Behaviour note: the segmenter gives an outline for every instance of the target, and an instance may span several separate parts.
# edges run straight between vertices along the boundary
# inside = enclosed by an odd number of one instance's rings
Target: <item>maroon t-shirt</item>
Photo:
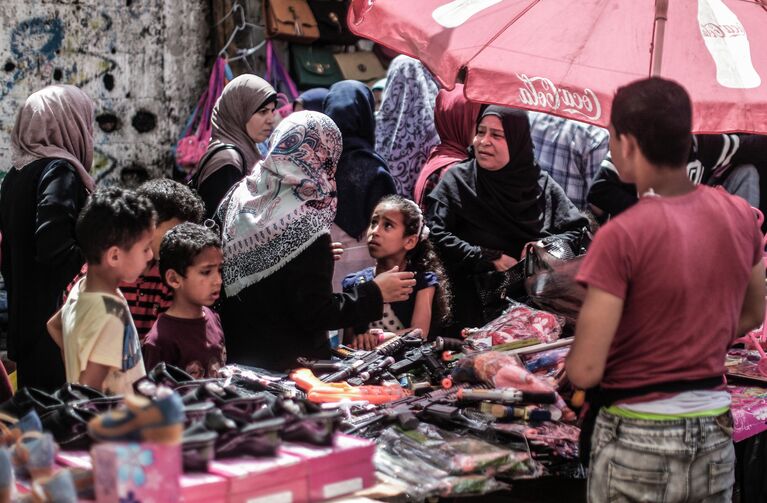
[[[217,370],[226,364],[225,342],[223,332],[218,314],[207,307],[203,307],[204,317],[196,319],[186,319],[170,316],[165,313],[161,314],[147,335],[142,348],[146,370],[150,370],[158,363],[163,361],[184,370],[195,378],[217,377]]]
[[[751,271],[762,257],[762,237],[753,211],[744,200],[714,188],[699,186],[691,193],[675,197],[643,197],[637,204],[608,223],[598,231],[576,280],[605,291],[624,300],[623,314],[610,349],[601,385],[606,388],[631,388],[672,381],[703,379],[723,374],[725,354],[735,335]]]

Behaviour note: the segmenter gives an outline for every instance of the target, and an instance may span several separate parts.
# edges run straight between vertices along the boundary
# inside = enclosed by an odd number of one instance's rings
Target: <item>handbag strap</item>
[[[276,89],[278,87],[277,82],[282,82],[287,88],[289,96],[293,101],[300,95],[296,85],[277,56],[271,40],[266,40],[266,73],[265,80],[273,84]]]
[[[211,121],[212,111],[225,86],[226,72],[226,61],[223,57],[219,57],[215,62],[210,76],[208,88],[205,94],[205,100],[203,109],[202,118],[197,130],[197,138],[200,140],[210,139],[212,128]]]
[[[208,91],[204,91],[201,95],[193,111],[187,120],[187,121],[179,136],[179,139],[186,137],[192,130],[194,128],[196,132],[195,124],[200,114],[200,111],[204,105],[205,98]]]

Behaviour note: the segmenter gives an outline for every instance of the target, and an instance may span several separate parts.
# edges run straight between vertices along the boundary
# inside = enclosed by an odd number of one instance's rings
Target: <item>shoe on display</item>
[[[113,410],[95,417],[89,422],[88,429],[90,436],[96,441],[114,441],[153,442],[165,444],[180,444],[182,435],[184,419],[184,406],[178,394],[166,389],[157,392],[161,397],[151,400],[143,396],[133,395],[125,397],[125,407]]]

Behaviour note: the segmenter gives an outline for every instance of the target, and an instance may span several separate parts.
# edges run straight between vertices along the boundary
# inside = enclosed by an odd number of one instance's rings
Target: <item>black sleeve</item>
[[[568,197],[561,186],[552,178],[548,177],[547,191],[548,195],[549,210],[551,215],[550,222],[550,226],[546,231],[554,235],[566,235],[572,237],[577,236],[583,228],[588,226],[588,220]]]
[[[496,250],[486,250],[479,246],[475,246],[461,239],[450,231],[455,227],[455,217],[450,210],[449,206],[431,198],[427,199],[429,205],[426,218],[430,229],[430,238],[439,252],[440,258],[449,265],[450,269],[461,270],[469,273],[493,270],[491,260],[499,258],[501,254]]]
[[[83,184],[74,167],[65,162],[55,162],[43,172],[38,185],[36,218],[35,247],[36,260],[43,264],[67,270],[78,271],[83,261],[82,256],[75,238],[75,226],[80,207],[78,203],[83,189]]]
[[[612,163],[608,157],[602,164],[595,177],[587,197],[588,202],[605,213],[604,219],[611,216],[615,216],[630,207],[638,201],[635,185],[623,183],[618,176]]]
[[[300,271],[301,278],[294,278],[301,283],[297,287],[299,308],[295,310],[299,325],[308,330],[328,330],[345,328],[374,321],[383,318],[383,300],[379,287],[373,282],[351,287],[347,293],[332,293],[333,259],[330,247],[330,235],[325,235],[318,239],[296,258],[292,262],[295,271]]]
[[[732,157],[731,165],[736,166],[746,164],[751,164],[757,167],[757,169],[764,170],[767,166],[767,136],[763,135],[748,135],[744,134],[739,136],[739,147]]]
[[[228,165],[219,169],[204,180],[199,187],[198,192],[204,203],[206,209],[205,218],[212,218],[218,206],[230,188],[243,178],[242,172],[235,165]]]
[[[767,168],[767,136],[744,134],[702,134],[695,135],[694,152],[692,162],[698,160],[705,170],[701,183],[719,183],[728,176],[732,168],[746,164],[754,165],[757,169],[761,171]]]

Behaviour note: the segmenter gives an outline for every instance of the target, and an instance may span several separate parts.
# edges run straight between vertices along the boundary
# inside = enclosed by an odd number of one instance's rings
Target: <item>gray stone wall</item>
[[[207,82],[205,59],[209,26],[208,2],[204,0],[1,0],[0,13],[0,178],[10,167],[10,135],[18,108],[31,93],[47,85],[61,83],[77,85],[86,91],[96,102],[94,173],[100,184],[122,183],[132,185],[146,178],[170,174],[172,163],[170,152],[187,117]]]

